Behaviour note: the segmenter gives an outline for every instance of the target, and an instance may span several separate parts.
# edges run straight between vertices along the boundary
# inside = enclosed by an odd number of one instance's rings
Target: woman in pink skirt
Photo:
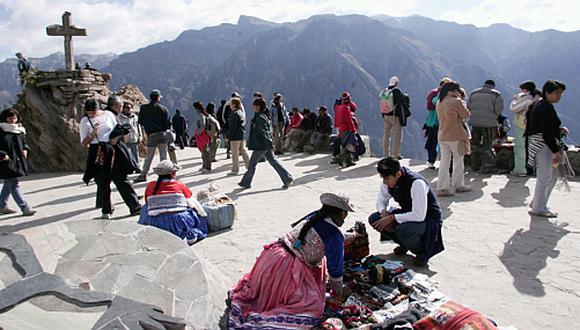
[[[342,300],[342,277],[344,269],[344,249],[345,237],[339,228],[343,223],[349,212],[354,211],[347,196],[324,192],[320,197],[322,208],[309,214],[295,224],[293,229],[274,242],[266,246],[256,261],[250,273],[246,274],[229,292],[230,306],[228,325],[229,329],[296,329],[311,328],[319,324],[324,310],[327,267],[334,299]],[[354,233],[345,239],[354,239]]]

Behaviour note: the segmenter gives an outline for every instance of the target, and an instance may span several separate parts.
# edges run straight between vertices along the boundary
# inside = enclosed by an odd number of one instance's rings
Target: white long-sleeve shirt
[[[411,188],[412,210],[410,212],[395,214],[395,218],[398,223],[411,222],[419,222],[424,221],[427,213],[428,201],[427,197],[429,190],[429,188],[426,182],[422,180],[415,180],[412,185]],[[388,188],[385,184],[381,183],[376,204],[377,211],[386,210],[390,212],[394,209],[389,206],[389,202],[392,197],[389,192]]]

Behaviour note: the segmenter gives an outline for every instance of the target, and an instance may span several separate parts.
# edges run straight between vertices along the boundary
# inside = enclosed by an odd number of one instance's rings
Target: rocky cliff
[[[79,122],[84,115],[83,104],[87,98],[96,98],[104,108],[109,95],[114,94],[121,96],[125,100],[133,102],[136,108],[147,101],[138,88],[132,85],[126,86],[116,92],[109,90],[108,83],[112,75],[94,70],[78,70],[76,71],[57,71],[51,72],[39,71],[27,78],[17,102],[14,106],[21,113],[23,124],[27,130],[27,141],[31,149],[29,160],[31,171],[38,172],[63,171],[82,171],[85,167],[86,150],[79,144]]]

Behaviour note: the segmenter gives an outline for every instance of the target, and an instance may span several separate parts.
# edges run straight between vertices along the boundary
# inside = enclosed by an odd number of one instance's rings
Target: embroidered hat
[[[175,171],[179,171],[181,169],[181,165],[175,164],[169,160],[163,160],[154,167],[153,170],[157,175],[168,175]]]
[[[392,76],[389,80],[389,86],[393,86],[397,84],[399,82],[399,78],[396,76]]]
[[[350,204],[348,195],[344,194],[324,193],[320,195],[320,200],[322,204],[335,207],[343,210],[349,212],[354,212],[352,204]]]

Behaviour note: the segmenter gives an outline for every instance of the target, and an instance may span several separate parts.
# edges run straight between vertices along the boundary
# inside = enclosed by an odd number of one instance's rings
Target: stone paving
[[[59,276],[70,286],[89,284],[91,288],[156,305],[176,316],[201,315],[209,311],[208,324],[195,327],[215,329],[218,317],[223,311],[227,288],[250,270],[262,247],[288,230],[289,224],[319,206],[318,195],[325,191],[343,191],[349,193],[357,210],[346,219],[345,228],[351,226],[355,220],[363,220],[373,211],[379,183],[374,166],[377,159],[363,158],[357,166],[342,170],[328,164],[328,155],[287,154],[279,158],[295,177],[295,184],[288,190],[281,189],[282,184],[272,168],[264,163],[259,164],[252,188],[247,190],[236,189],[240,176],[226,176],[231,164],[221,152],[211,174],[199,174],[201,160],[196,148],[177,152],[184,168],[178,175],[195,193],[214,181],[236,202],[238,217],[232,229],[214,234],[194,246],[177,250],[163,232],[147,230],[135,224],[137,217],[127,217],[128,211],[117,193],[113,193],[117,210],[112,221],[93,220],[100,212],[94,209],[95,185],[85,186],[80,181],[81,174],[44,174],[28,177],[22,184],[25,197],[39,212],[35,217],[0,216],[0,233],[17,233],[25,236],[45,272]],[[429,269],[417,269],[435,278],[440,284],[440,290],[456,300],[492,318],[503,325],[512,325],[520,329],[570,329],[580,311],[580,264],[578,182],[571,182],[572,192],[554,191],[550,205],[561,214],[557,219],[547,220],[528,216],[527,207],[535,182],[534,178],[519,178],[502,175],[468,175],[467,180],[474,191],[439,200],[445,213],[443,236],[447,250],[431,260]],[[0,315],[0,326],[6,329],[44,328],[79,329],[79,323],[90,328],[105,310],[77,313],[62,308],[57,313],[41,309],[58,305],[35,298]],[[20,278],[12,269],[10,259],[0,254],[0,288]],[[371,232],[371,252],[397,258],[391,254],[393,244],[379,242],[378,236]],[[406,162],[430,180],[436,181],[436,171],[428,170],[423,162]],[[206,301],[221,302],[213,306],[187,301],[201,295]],[[204,278],[218,281],[205,289],[197,281]],[[145,184],[137,184],[137,190],[142,195]],[[167,291],[174,293],[172,307]],[[177,294],[181,289],[193,296]]]

